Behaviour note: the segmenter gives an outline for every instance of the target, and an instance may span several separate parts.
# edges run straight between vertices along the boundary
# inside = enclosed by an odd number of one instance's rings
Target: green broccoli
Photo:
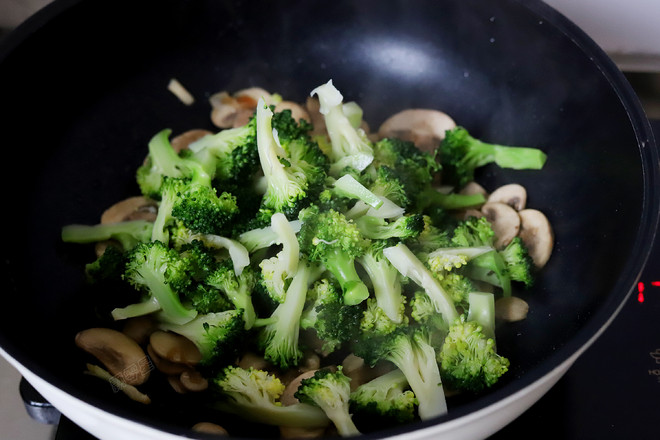
[[[328,154],[330,162],[329,175],[339,176],[347,167],[362,172],[373,160],[374,154],[372,145],[363,130],[354,127],[344,112],[342,103],[343,97],[331,81],[314,89],[310,95],[317,95],[320,102],[320,110],[324,117],[325,123],[331,144]]]
[[[474,179],[474,173],[476,169],[490,163],[494,163],[503,168],[520,169],[541,169],[545,164],[547,157],[540,149],[508,146],[487,143],[475,138],[463,127],[456,127],[447,131],[439,149],[440,162],[442,166],[442,179],[444,183],[462,187]]]
[[[411,239],[406,239],[404,242],[410,249],[416,253],[428,253],[439,248],[452,246],[451,238],[449,234],[446,230],[439,228],[433,224],[431,217],[427,215],[423,215],[424,226],[419,235]]]
[[[334,279],[323,278],[315,282],[307,293],[307,300],[300,321],[301,328],[305,330],[314,329],[319,340],[323,341],[322,350],[324,354],[329,354],[341,347],[344,343],[354,340],[357,335],[363,311],[359,305],[347,305],[343,302],[341,289]]]
[[[232,260],[226,260],[219,263],[205,278],[204,283],[217,289],[224,293],[236,309],[242,310],[246,330],[252,328],[257,317],[251,296],[252,292],[256,285],[258,277],[254,270],[249,266],[245,267],[237,277]]]
[[[363,255],[370,243],[360,232],[355,223],[346,218],[342,213],[332,210],[321,212],[317,206],[313,205],[301,211],[299,219],[303,222],[298,236],[301,251],[310,261],[322,263],[337,279],[342,289],[345,305],[355,305],[365,300],[369,295],[368,289],[358,274],[355,267],[355,259]]]
[[[504,260],[508,273],[512,280],[524,283],[526,287],[532,286],[534,282],[534,263],[520,236],[516,236],[506,247],[499,252]]]
[[[226,366],[212,381],[213,388],[221,398],[213,404],[216,409],[236,415],[253,422],[271,425],[307,428],[321,428],[326,426],[331,422],[322,410],[316,406],[303,403],[284,406],[278,401],[286,387],[279,379],[265,371],[252,368],[246,369],[233,366]]]
[[[417,399],[412,391],[408,389],[408,382],[402,371],[397,368],[357,387],[350,395],[350,409],[354,414],[356,419],[367,418],[371,420],[376,420],[379,425],[393,425],[407,423],[413,421],[416,415]]]
[[[301,260],[298,264],[298,268],[286,292],[284,302],[280,303],[271,315],[270,323],[260,329],[258,336],[258,345],[264,353],[264,358],[283,369],[297,366],[302,356],[302,351],[299,345],[299,338],[300,322],[306,299],[306,295],[310,285],[316,280],[318,269]]]
[[[389,222],[384,219],[368,215],[359,216],[354,220],[360,232],[367,238],[377,240],[385,240],[391,238],[408,239],[417,237],[424,229],[424,222],[422,214],[407,214]]]
[[[371,282],[374,296],[378,306],[392,322],[399,324],[402,323],[404,315],[406,302],[402,286],[403,280],[400,273],[389,261],[383,254],[383,249],[391,244],[390,241],[382,240],[375,240],[362,256],[357,259],[357,261],[365,271]]]
[[[281,245],[281,250],[273,257],[264,259],[259,263],[262,273],[260,280],[274,301],[281,303],[285,300],[286,290],[298,268],[300,246],[294,230],[283,213],[274,213],[271,218],[271,228],[277,237],[275,243]]]
[[[61,231],[61,238],[63,242],[84,244],[110,240],[116,241],[124,251],[128,251],[135,247],[138,243],[150,242],[154,224],[144,220],[134,220],[107,224],[85,225],[73,224],[64,226]]]
[[[354,423],[349,412],[350,398],[350,378],[343,374],[341,366],[338,366],[336,372],[329,369],[323,369],[317,370],[313,376],[302,380],[300,385],[294,395],[300,402],[318,406],[322,409],[335,426],[339,434],[343,437],[359,435],[360,433]]]
[[[90,284],[95,284],[99,285],[105,283],[121,282],[126,262],[126,253],[114,246],[107,246],[102,254],[94,261],[85,265],[85,273],[87,280]]]
[[[191,286],[190,266],[189,261],[185,259],[175,250],[167,248],[162,242],[155,241],[138,244],[127,256],[127,262],[124,277],[135,288],[145,293],[145,297],[141,302],[121,308],[117,308],[112,311],[113,318],[117,320],[144,315],[160,311],[159,317],[164,321],[176,324],[184,324],[197,317],[197,312],[184,306],[181,302],[180,293],[185,291]]]
[[[202,367],[214,369],[234,362],[244,341],[245,333],[243,311],[234,309],[215,313],[199,314],[192,320],[183,324],[176,324],[169,322],[159,322],[159,328],[179,334],[192,341],[200,351],[202,357],[200,363]]]
[[[384,334],[376,332],[363,332],[355,348],[355,354],[373,366],[379,361],[384,360],[390,361],[400,369],[404,375],[419,403],[418,414],[423,421],[447,413],[447,407],[435,350],[431,344],[430,335],[424,328],[409,326],[404,326],[389,334]]]
[[[450,328],[447,336],[438,355],[440,361],[442,378],[449,387],[465,391],[478,392],[495,384],[504,373],[508,371],[509,363],[508,359],[497,354],[495,350],[495,341],[484,334],[482,325],[474,321],[469,321],[462,315]]]

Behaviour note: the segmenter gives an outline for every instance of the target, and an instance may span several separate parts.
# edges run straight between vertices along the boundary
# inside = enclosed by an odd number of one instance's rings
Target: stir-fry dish
[[[68,243],[96,243],[96,257],[85,266],[86,280],[94,286],[111,286],[112,298],[104,298],[100,326],[79,331],[74,342],[90,357],[86,373],[109,381],[129,398],[147,405],[153,401],[140,387],[156,374],[166,377],[174,395],[200,393],[219,414],[232,414],[254,423],[277,426],[282,437],[349,436],[419,420],[429,420],[451,411],[452,396],[484,393],[509,371],[509,360],[498,352],[497,327],[526,317],[528,306],[516,293],[532,285],[537,272],[551,258],[553,231],[544,213],[528,207],[526,189],[514,182],[488,191],[474,181],[475,170],[490,163],[503,168],[540,170],[547,159],[540,149],[490,144],[476,138],[442,111],[412,108],[390,116],[375,132],[369,129],[358,103],[347,102],[331,80],[312,90],[306,103],[293,103],[258,87],[211,97],[211,119],[218,131],[196,129],[175,135],[164,129],[150,139],[144,162],[136,166],[136,195],[107,208],[97,225],[64,225],[61,238]],[[201,420],[194,430],[227,433],[216,420]]]

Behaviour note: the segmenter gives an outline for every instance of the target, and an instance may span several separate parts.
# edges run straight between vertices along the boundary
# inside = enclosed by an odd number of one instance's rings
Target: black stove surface
[[[643,439],[660,437],[657,420],[660,415],[660,241],[654,249],[636,291],[631,295],[615,320],[601,336],[576,362],[551,390],[521,416],[503,429],[489,438],[489,440],[508,440],[512,438],[537,437],[569,440],[608,439]],[[91,440],[95,439],[62,416],[57,429],[56,440]],[[660,119],[651,122],[656,136],[660,139]]]

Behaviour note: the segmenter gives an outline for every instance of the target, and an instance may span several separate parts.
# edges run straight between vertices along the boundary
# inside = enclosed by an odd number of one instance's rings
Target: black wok
[[[477,136],[494,142],[539,147],[550,156],[543,171],[506,171],[487,167],[477,176],[487,189],[513,181],[528,187],[530,205],[546,213],[555,229],[555,253],[534,287],[519,294],[531,304],[527,320],[502,327],[497,344],[511,361],[511,370],[491,392],[481,397],[449,400],[449,414],[437,420],[374,433],[374,437],[408,433],[417,436],[439,435],[449,425],[455,438],[475,438],[496,431],[540,397],[614,317],[641,273],[654,238],[659,212],[658,155],[649,124],[630,86],[606,55],[574,25],[540,1],[499,0],[272,2],[166,0],[152,1],[101,0],[89,1],[57,0],[8,36],[0,48],[0,97],[4,109],[3,130],[5,221],[0,345],[5,354],[61,411],[97,435],[119,425],[126,419],[173,434],[190,435],[189,426],[200,419],[190,405],[160,405],[157,389],[152,406],[134,405],[100,381],[83,376],[84,358],[72,344],[75,332],[95,324],[93,293],[85,284],[81,266],[92,257],[92,249],[64,247],[59,241],[61,226],[72,223],[96,223],[103,208],[137,192],[133,172],[144,157],[149,137],[165,127],[178,133],[191,128],[210,128],[208,96],[217,91],[259,86],[301,102],[309,91],[331,78],[347,99],[359,102],[373,128],[392,113],[412,106],[442,109]],[[170,78],[178,78],[198,100],[188,108],[165,89]],[[256,436],[267,433],[248,426],[241,434]],[[227,419],[228,429],[241,423]]]

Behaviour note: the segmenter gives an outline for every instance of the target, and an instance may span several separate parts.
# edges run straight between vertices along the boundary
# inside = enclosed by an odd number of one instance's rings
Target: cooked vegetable
[[[96,225],[65,225],[61,240],[72,243],[101,243],[96,258],[85,265],[85,274],[92,287],[101,291],[100,302],[113,304],[104,328],[128,318],[150,319],[135,352],[148,352],[156,371],[179,394],[207,396],[198,403],[261,424],[280,426],[282,435],[319,435],[331,423],[341,436],[358,435],[377,419],[377,428],[443,416],[454,393],[480,393],[493,386],[508,369],[510,361],[497,352],[497,326],[526,316],[527,303],[512,295],[516,289],[532,286],[537,269],[549,260],[553,233],[544,214],[525,207],[527,194],[521,186],[502,187],[491,195],[471,180],[477,167],[493,162],[506,167],[541,168],[546,154],[534,149],[483,144],[440,112],[416,110],[415,115],[430,115],[449,123],[439,134],[438,127],[401,126],[400,114],[382,127],[387,137],[369,136],[359,104],[345,101],[331,81],[314,89],[307,110],[259,87],[212,96],[214,124],[224,128],[213,134],[199,129],[169,140],[170,130],[161,130],[148,143],[148,155],[135,174],[140,195],[121,205],[149,207],[149,216],[117,215]],[[425,148],[395,135],[406,130],[406,139],[424,139]],[[504,209],[515,225],[512,229],[503,227]],[[517,313],[509,313],[506,304],[518,304]],[[122,349],[105,341],[102,350]]]

